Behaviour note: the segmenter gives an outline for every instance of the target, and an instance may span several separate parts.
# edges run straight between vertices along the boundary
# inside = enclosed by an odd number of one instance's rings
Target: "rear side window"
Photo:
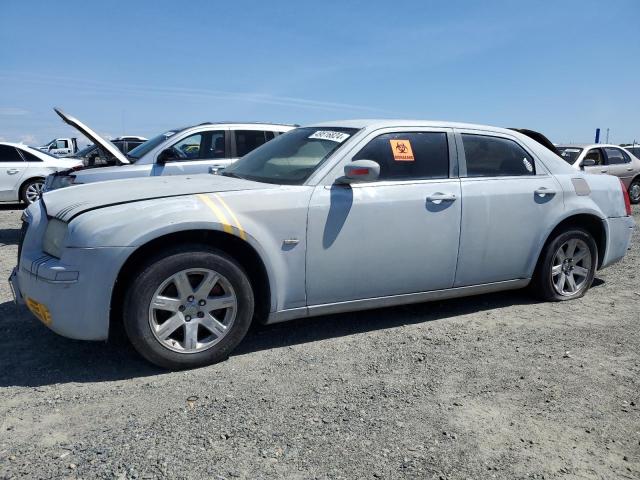
[[[0,162],[22,162],[23,160],[18,151],[14,147],[6,145],[0,145]]]
[[[57,140],[56,143],[56,148],[59,149],[64,149],[68,148],[68,144],[67,140]]]
[[[524,176],[529,175],[535,175],[535,164],[533,159],[522,147],[513,140],[497,137],[469,134],[462,134],[468,177]]]
[[[256,148],[262,145],[275,137],[272,131],[246,130],[237,130],[235,133],[236,153],[238,157],[242,157]]]
[[[401,180],[449,178],[449,155],[446,132],[408,132],[406,133],[394,133],[381,135],[372,140],[361,150],[356,155],[353,160],[365,159],[377,162],[380,166],[380,173],[379,180]]]
[[[630,161],[630,157],[625,158],[622,150],[616,148],[606,147],[604,149],[606,154],[609,165],[621,164],[626,163]]]
[[[26,161],[31,162],[41,162],[42,160],[33,154],[25,150],[21,149],[20,152]]]

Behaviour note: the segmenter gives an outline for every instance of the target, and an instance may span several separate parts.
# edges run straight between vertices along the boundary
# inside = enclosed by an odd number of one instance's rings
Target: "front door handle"
[[[601,169],[600,172],[603,173],[607,173],[607,170],[605,169]]]
[[[435,204],[439,204],[443,202],[452,202],[456,200],[456,196],[453,194],[445,194],[440,192],[436,192],[426,197],[427,202],[430,202]]]
[[[20,170],[18,169],[8,169],[6,172],[11,175],[19,173]]]
[[[628,169],[627,167],[627,171],[633,171],[633,168],[629,167]]]
[[[550,189],[545,187],[541,187],[535,190],[535,194],[539,196],[544,197],[547,195],[551,196],[556,194],[555,190]]]

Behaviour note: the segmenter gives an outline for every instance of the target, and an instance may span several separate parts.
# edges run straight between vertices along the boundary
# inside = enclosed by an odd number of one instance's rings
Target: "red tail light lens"
[[[623,180],[620,180],[620,184],[622,189],[624,200],[627,215],[631,216],[632,214],[631,204],[629,194],[627,189],[622,181]]]

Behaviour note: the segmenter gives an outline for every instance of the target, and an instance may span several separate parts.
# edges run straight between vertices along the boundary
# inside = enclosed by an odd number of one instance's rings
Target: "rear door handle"
[[[11,175],[18,173],[19,173],[20,170],[18,169],[8,169],[6,172]]]
[[[633,171],[633,168],[627,168],[627,171]]]
[[[547,195],[551,196],[556,194],[555,190],[549,189],[545,187],[541,187],[535,190],[536,195],[543,197]]]
[[[600,170],[601,173],[607,173],[607,170],[605,169]]]
[[[430,202],[435,204],[439,204],[443,202],[451,202],[455,201],[457,197],[453,194],[445,194],[440,192],[436,192],[426,197],[427,202]]]

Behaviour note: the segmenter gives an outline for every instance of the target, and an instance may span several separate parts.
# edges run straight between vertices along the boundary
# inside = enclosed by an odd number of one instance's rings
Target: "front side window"
[[[189,136],[179,141],[172,146],[172,149],[176,151],[180,159],[196,159],[201,158],[200,156],[204,149],[203,140],[203,133],[198,133]]]
[[[626,159],[622,150],[616,148],[606,147],[604,149],[606,154],[608,163],[609,165],[622,164],[627,163],[631,158]]]
[[[0,162],[23,162],[23,158],[22,158],[17,150],[13,146],[5,145],[0,145]]]
[[[590,149],[585,156],[584,160],[594,160],[596,166],[605,164],[604,163],[602,153],[600,149],[598,148],[594,148],[596,149]]]
[[[512,140],[498,137],[470,134],[462,134],[468,177],[526,176],[535,174],[535,164],[533,159],[522,147]]]
[[[393,133],[381,135],[372,140],[354,156],[353,160],[365,159],[377,162],[380,166],[379,180],[404,180],[449,178],[449,156],[446,132],[407,132],[405,133]]]
[[[324,161],[341,146],[349,142],[353,136],[358,130],[353,128],[331,127],[306,127],[292,130],[285,134],[280,135],[260,148],[252,151],[223,171],[222,175],[247,179],[265,183],[299,185],[303,184]]]

